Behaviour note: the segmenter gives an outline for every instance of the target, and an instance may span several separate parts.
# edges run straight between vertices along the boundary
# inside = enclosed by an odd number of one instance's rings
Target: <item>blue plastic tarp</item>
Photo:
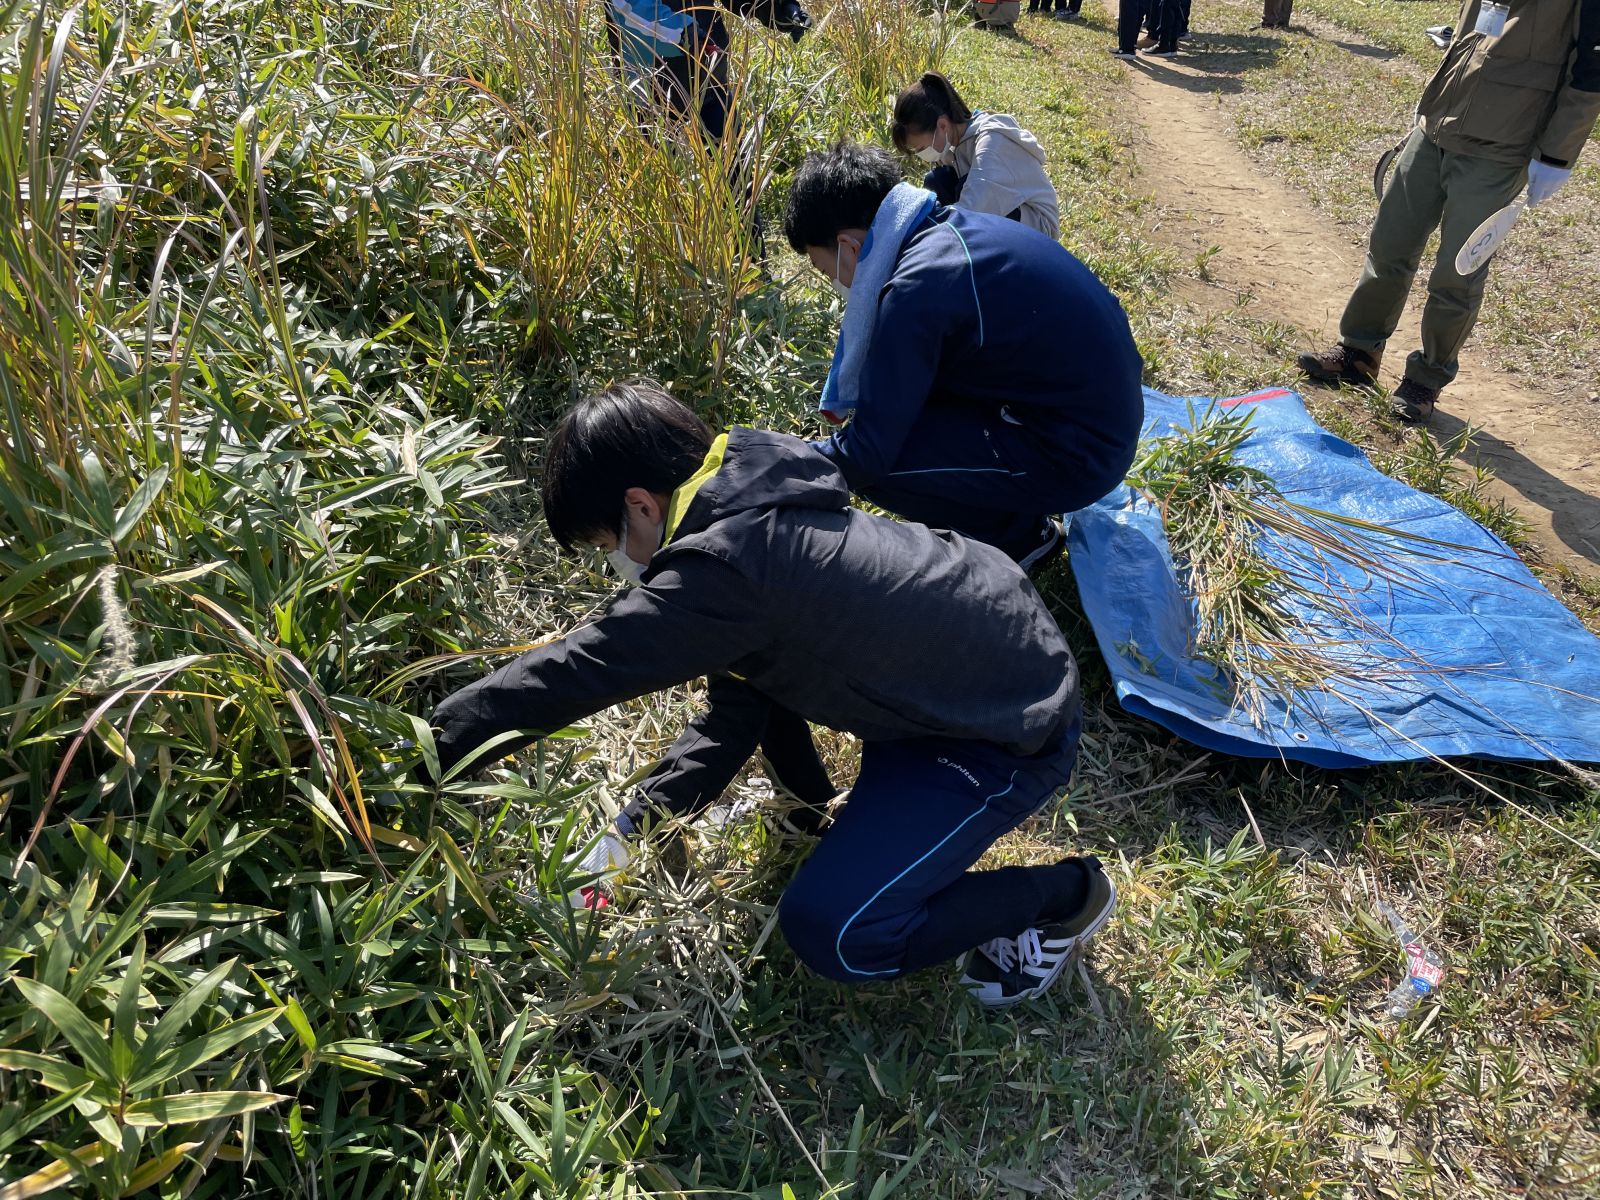
[[[1208,749],[1241,756],[1282,757],[1334,768],[1451,755],[1600,762],[1600,642],[1540,584],[1504,543],[1454,507],[1377,471],[1359,449],[1318,426],[1294,391],[1275,389],[1227,400],[1176,398],[1146,390],[1146,436],[1188,426],[1211,406],[1249,406],[1254,418],[1240,458],[1268,473],[1280,491],[1300,503],[1471,549],[1418,553],[1418,543],[1391,542],[1396,570],[1377,579],[1342,571],[1341,595],[1359,615],[1349,637],[1364,644],[1360,654],[1393,657],[1395,670],[1374,670],[1365,686],[1318,690],[1290,701],[1269,695],[1264,714],[1244,713],[1214,666],[1191,655],[1193,604],[1180,585],[1157,507],[1126,486],[1071,518],[1070,556],[1082,601],[1123,706]],[[1372,629],[1382,630],[1381,649],[1372,651]],[[1337,641],[1336,633],[1323,629],[1317,640]]]

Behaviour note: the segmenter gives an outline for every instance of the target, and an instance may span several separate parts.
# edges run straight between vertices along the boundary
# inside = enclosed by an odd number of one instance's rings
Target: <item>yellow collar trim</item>
[[[716,473],[723,463],[728,438],[726,433],[715,438],[700,468],[687,480],[674,491],[669,501],[664,524],[663,547],[670,542],[683,515],[698,492]]]

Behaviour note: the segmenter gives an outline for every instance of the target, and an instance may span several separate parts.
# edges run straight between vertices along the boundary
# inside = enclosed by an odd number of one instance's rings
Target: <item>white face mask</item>
[[[637,563],[628,556],[621,548],[606,552],[606,559],[614,574],[630,585],[641,584],[646,565]]]
[[[630,585],[641,585],[643,575],[648,567],[648,563],[641,564],[631,558],[626,552],[627,538],[627,519],[625,514],[617,538],[617,547],[604,555],[613,573]],[[662,538],[658,536],[658,548]]]
[[[829,280],[830,286],[843,298],[848,301],[851,291],[850,286],[843,283],[838,276],[841,262],[843,243],[839,241],[836,245],[836,261],[835,274]]]
[[[947,140],[944,148],[938,148],[932,143],[916,151],[916,155],[925,162],[931,164],[936,164],[940,162],[950,153],[951,147]]]

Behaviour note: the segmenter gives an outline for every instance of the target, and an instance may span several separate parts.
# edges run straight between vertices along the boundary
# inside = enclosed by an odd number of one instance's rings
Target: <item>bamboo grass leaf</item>
[[[159,1127],[197,1123],[242,1115],[269,1107],[291,1098],[281,1094],[252,1091],[215,1091],[211,1092],[177,1093],[130,1104],[122,1114],[125,1123],[135,1127]]]
[[[151,1030],[139,1051],[130,1071],[131,1076],[139,1077],[148,1073],[160,1055],[171,1048],[183,1029],[203,1007],[217,988],[237,966],[238,958],[229,959],[207,972],[184,992],[166,1011]]]
[[[139,1165],[133,1172],[120,1195],[124,1197],[130,1197],[159,1183],[179,1167],[190,1153],[201,1146],[202,1142],[188,1141],[178,1143],[164,1150],[161,1154]]]
[[[130,1086],[134,1093],[147,1091],[201,1065],[273,1025],[282,1014],[282,1008],[273,1008],[227,1022],[206,1034],[158,1057],[149,1065],[144,1074],[136,1077]],[[146,1045],[156,1044],[153,1032]]]
[[[145,478],[134,491],[128,502],[117,515],[111,533],[111,541],[119,543],[129,536],[154,502],[169,478],[170,471],[162,465]]]
[[[90,1073],[108,1082],[116,1077],[103,1030],[90,1021],[69,998],[48,985],[26,977],[16,976],[12,980],[26,1000],[51,1022],[77,1053]]]

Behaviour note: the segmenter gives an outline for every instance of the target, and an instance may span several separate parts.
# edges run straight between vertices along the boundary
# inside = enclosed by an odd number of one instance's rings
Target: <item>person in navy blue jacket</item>
[[[844,143],[807,155],[794,181],[785,218],[786,239],[848,298],[840,339],[820,407],[843,427],[820,445],[857,494],[903,517],[986,541],[1031,569],[1059,547],[1062,530],[1055,516],[1085,507],[1117,487],[1132,461],[1143,422],[1142,362],[1118,299],[1080,262],[1053,240],[1003,217],[938,205],[932,194],[902,183],[898,165],[884,150]]]

